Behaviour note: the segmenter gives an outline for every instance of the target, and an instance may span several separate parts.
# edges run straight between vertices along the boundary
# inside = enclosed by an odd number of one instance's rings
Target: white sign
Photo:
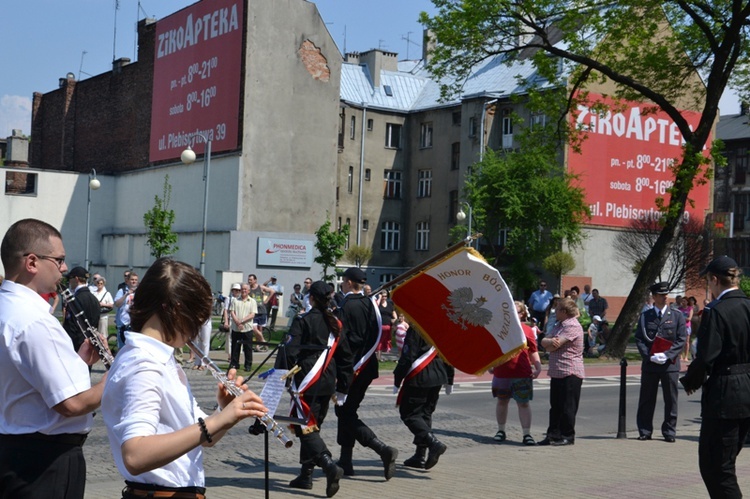
[[[313,261],[313,249],[314,245],[313,241],[305,240],[297,240],[266,238],[258,237],[258,265],[280,266],[293,267],[302,267],[311,268]]]

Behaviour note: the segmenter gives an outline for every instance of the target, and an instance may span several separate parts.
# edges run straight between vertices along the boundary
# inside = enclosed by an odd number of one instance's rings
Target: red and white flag
[[[392,291],[391,300],[408,318],[409,322],[419,330],[427,341],[432,344],[446,361],[463,372],[474,374],[482,374],[490,367],[504,363],[526,346],[526,340],[514,304],[512,295],[497,269],[489,265],[480,254],[471,248],[462,247],[444,259],[426,267]]]

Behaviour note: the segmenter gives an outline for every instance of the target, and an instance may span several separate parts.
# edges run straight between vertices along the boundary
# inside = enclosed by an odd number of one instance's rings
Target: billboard
[[[579,105],[576,113],[572,113],[573,124],[586,135],[579,154],[570,149],[568,160],[568,171],[580,175],[580,184],[584,189],[591,212],[590,224],[617,227],[628,227],[633,219],[648,217],[659,218],[661,215],[656,205],[656,200],[659,196],[667,202],[669,198],[667,191],[672,185],[674,177],[671,167],[681,161],[683,140],[679,130],[671,118],[661,110],[654,112],[652,104],[629,102],[618,102],[603,96],[591,93],[588,102],[602,102],[610,106],[610,111],[603,113],[591,109],[586,105]],[[710,185],[706,183],[702,185],[695,185],[689,196],[695,205],[686,207],[687,216],[703,220],[709,207]],[[681,111],[693,128],[697,126],[701,113],[689,111]]]
[[[182,151],[189,145],[198,153],[204,152],[205,144],[197,135],[202,134],[212,141],[212,152],[237,149],[239,121],[242,115],[240,103],[244,0],[214,0],[198,2],[158,22],[156,30],[150,145],[150,162],[179,158]]]
[[[286,267],[298,267],[311,268],[313,261],[313,254],[314,242],[309,240],[300,240],[282,239],[258,237],[258,265],[262,265]]]

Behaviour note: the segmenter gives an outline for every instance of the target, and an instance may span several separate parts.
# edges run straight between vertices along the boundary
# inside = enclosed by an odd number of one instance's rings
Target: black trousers
[[[429,436],[432,431],[432,415],[434,412],[440,395],[441,385],[433,387],[418,387],[404,386],[402,389],[402,399],[399,409],[401,419],[414,436],[413,443],[418,446],[427,446],[429,442]]]
[[[335,406],[335,412],[338,418],[337,443],[343,447],[354,447],[355,441],[366,447],[373,439],[377,438],[375,434],[358,416],[358,410],[364,398],[367,389],[373,380],[369,377],[357,376],[353,382],[349,390],[346,401],[342,406]],[[373,357],[368,361],[374,361]]]
[[[642,371],[640,393],[637,412],[637,426],[640,435],[651,436],[653,431],[653,421],[659,384],[661,383],[664,402],[664,419],[661,429],[663,435],[674,437],[676,433],[678,399],[678,382],[679,372],[652,372]]]
[[[294,431],[300,441],[300,457],[299,462],[302,464],[315,465],[322,454],[330,453],[318,430],[305,434],[299,425],[294,425]],[[311,412],[320,428],[328,412],[331,395],[325,395],[309,396],[303,393],[302,398],[309,407]],[[310,390],[315,391],[314,385]]]
[[[540,311],[531,310],[531,316],[537,320],[537,327],[542,331],[544,331],[545,321],[546,312],[544,311],[538,312]]]
[[[736,457],[742,448],[750,426],[750,418],[736,419],[703,418],[701,426],[699,441],[699,466],[701,475],[711,498],[741,498],[742,494],[737,482],[735,467]]]
[[[252,341],[253,331],[245,332],[231,330],[231,358],[230,367],[234,367],[239,368],[240,350],[244,349],[245,360],[244,367],[245,370],[251,370],[253,358]]]
[[[562,378],[552,378],[550,386],[550,399],[549,426],[547,432],[547,437],[551,440],[559,440],[563,438],[574,440],[575,436],[575,422],[580,399],[582,379],[572,375]]]
[[[0,499],[82,499],[84,495],[86,476],[86,466],[81,446],[51,441],[11,436],[0,436]]]

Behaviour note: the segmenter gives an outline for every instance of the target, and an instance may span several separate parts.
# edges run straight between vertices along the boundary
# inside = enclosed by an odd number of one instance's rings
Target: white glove
[[[667,358],[665,354],[666,353],[661,352],[655,354],[650,358],[651,362],[658,364],[664,364],[667,362]]]
[[[394,395],[398,393],[400,388],[399,386],[393,386],[393,393]]]
[[[336,404],[337,406],[341,406],[345,404],[348,395],[340,392],[336,392],[335,394],[336,400]]]
[[[445,385],[445,394],[447,395],[451,395],[453,392],[453,385]]]

